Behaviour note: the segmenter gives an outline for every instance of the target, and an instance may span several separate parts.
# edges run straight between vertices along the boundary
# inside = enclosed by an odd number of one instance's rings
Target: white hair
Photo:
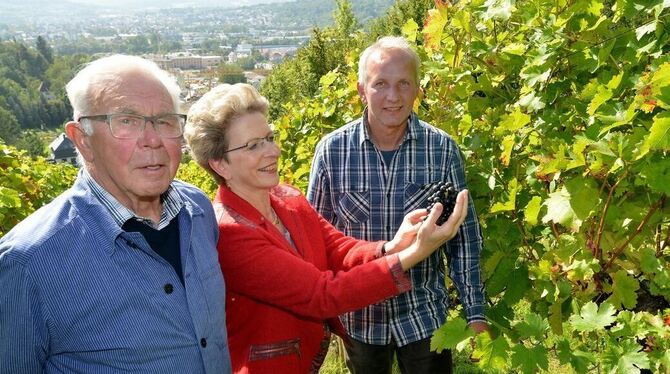
[[[90,112],[104,104],[104,92],[112,87],[118,86],[120,77],[127,73],[138,72],[155,79],[163,85],[170,96],[174,105],[175,114],[180,110],[180,89],[174,78],[169,73],[162,69],[154,62],[140,57],[116,54],[95,60],[85,65],[66,86],[66,91],[72,107],[74,121],[79,121],[80,117],[86,115],[103,114]],[[89,121],[83,121],[82,127],[86,134],[90,135],[93,131]]]
[[[405,38],[396,36],[386,36],[379,39],[374,43],[368,47],[361,53],[358,66],[358,82],[365,85],[367,78],[367,65],[369,58],[374,52],[381,51],[398,50],[402,51],[413,60],[415,67],[415,80],[418,85],[420,71],[419,71],[421,62],[419,57],[408,41]]]

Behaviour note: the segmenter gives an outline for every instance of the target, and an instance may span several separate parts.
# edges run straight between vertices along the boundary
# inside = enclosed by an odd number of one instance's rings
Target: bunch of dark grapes
[[[446,222],[453,211],[456,201],[457,192],[452,183],[443,181],[434,183],[431,187],[432,193],[427,199],[429,203],[428,213],[436,203],[439,202],[443,205],[443,211],[437,221],[437,225],[441,225]]]

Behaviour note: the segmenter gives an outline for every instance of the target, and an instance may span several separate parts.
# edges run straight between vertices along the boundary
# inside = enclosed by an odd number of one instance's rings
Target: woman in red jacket
[[[409,213],[394,239],[389,242],[364,242],[345,236],[319,215],[296,188],[279,184],[277,165],[280,152],[266,118],[269,103],[252,86],[244,84],[230,85],[225,84],[214,88],[194,104],[189,111],[185,136],[195,160],[217,180],[219,187],[214,203],[220,228],[218,247],[221,267],[226,283],[226,312],[229,346],[234,373],[317,373],[326,354],[331,330],[338,332],[341,327],[335,316],[388,298],[411,289],[409,278],[405,271],[428,256],[443,243],[455,235],[466,214],[467,191],[459,194],[454,213],[442,227],[435,224],[442,208],[437,205],[428,216],[425,209]]]

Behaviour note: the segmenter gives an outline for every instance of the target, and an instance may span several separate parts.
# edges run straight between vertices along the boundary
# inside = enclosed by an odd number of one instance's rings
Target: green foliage
[[[246,83],[246,78],[243,70],[239,65],[227,64],[223,63],[218,68],[218,72],[219,82],[224,83],[232,84],[239,83]]]
[[[0,238],[15,225],[38,208],[47,203],[71,186],[76,176],[77,169],[69,164],[50,164],[43,158],[39,157],[35,159],[30,158],[26,153],[0,143],[0,203]]]
[[[670,29],[667,25],[670,4],[661,1],[641,2],[622,0],[603,3],[595,0],[510,2],[512,1],[460,1],[448,6],[436,1],[425,21],[411,19],[397,29],[417,45],[422,61],[424,96],[418,106],[419,117],[449,132],[459,143],[466,158],[468,182],[483,229],[485,244],[481,259],[490,306],[487,315],[493,328],[493,337],[478,335],[475,353],[483,370],[531,372],[550,370],[553,358],[577,372],[632,372],[647,368],[653,372],[670,372],[670,322],[663,322],[670,312],[670,208],[667,201],[670,176],[670,56]],[[314,146],[321,137],[360,115],[362,108],[355,90],[357,47],[334,69],[319,78],[319,88],[308,98],[299,98],[283,105],[284,114],[275,120],[282,147],[281,174],[285,181],[305,189]],[[444,328],[463,340],[457,342],[438,329],[433,340],[435,349],[448,348],[463,349],[466,331],[451,321]],[[531,306],[529,313],[518,315],[513,311],[520,301]],[[357,44],[370,36],[359,35]]]
[[[11,113],[21,129],[36,128],[53,128],[60,127],[68,116],[69,106],[63,90],[64,82],[55,79],[51,82],[52,74],[50,70],[52,65],[63,65],[62,59],[53,57],[50,53],[50,49],[43,39],[38,39],[37,49],[27,48],[24,44],[13,42],[0,42],[0,109]],[[18,138],[18,131],[11,136],[7,135],[7,129],[15,127],[7,122],[7,117],[3,115],[3,123],[0,123],[0,136],[9,144],[13,144]],[[69,65],[67,71],[72,72],[75,66]],[[66,62],[79,62],[69,58]]]
[[[217,188],[217,184],[213,178],[193,160],[186,160],[181,163],[175,178],[194,185],[202,190],[212,199],[214,198]]]

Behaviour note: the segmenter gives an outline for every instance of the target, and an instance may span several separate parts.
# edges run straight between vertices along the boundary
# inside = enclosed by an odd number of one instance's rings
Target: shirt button
[[[201,338],[200,343],[201,347],[205,348],[207,345],[207,340],[205,338]]]
[[[171,294],[173,292],[174,288],[172,284],[168,283],[164,285],[164,292],[167,294]]]

